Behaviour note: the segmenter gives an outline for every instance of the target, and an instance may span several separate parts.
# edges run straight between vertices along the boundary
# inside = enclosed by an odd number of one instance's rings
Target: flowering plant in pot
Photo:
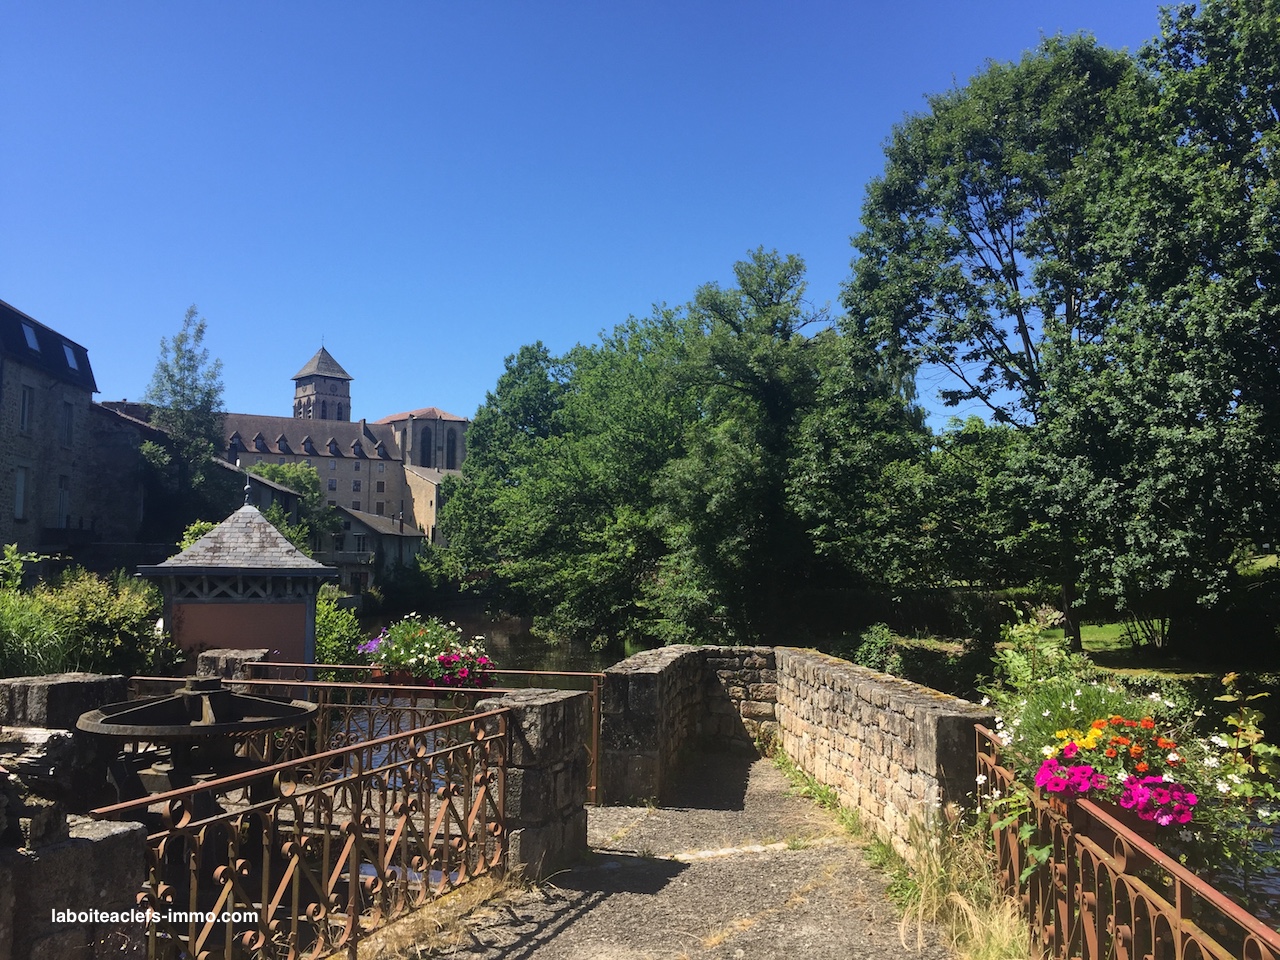
[[[483,636],[465,637],[461,628],[454,622],[446,623],[434,617],[423,618],[414,612],[390,625],[357,649],[375,666],[388,673],[397,681],[410,681],[435,686],[474,688],[487,686],[493,681],[490,672],[496,666],[486,653]]]

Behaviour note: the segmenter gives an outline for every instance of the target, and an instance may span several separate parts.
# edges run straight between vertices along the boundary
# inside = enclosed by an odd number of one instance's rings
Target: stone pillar
[[[623,803],[646,799],[662,799],[665,787],[682,754],[703,732],[704,710],[704,654],[701,648],[688,645],[674,645],[640,653],[607,669],[603,682],[599,779],[602,803]]]
[[[507,708],[509,745],[506,774],[505,813],[509,844],[508,865],[529,879],[541,879],[578,859],[587,853],[586,804],[588,776],[588,752],[591,713],[589,693],[572,691],[527,690],[478,701],[477,711]]]

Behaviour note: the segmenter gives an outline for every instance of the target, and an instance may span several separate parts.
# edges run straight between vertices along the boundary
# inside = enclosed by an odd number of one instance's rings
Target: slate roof
[[[438,468],[423,467],[406,463],[405,470],[419,477],[437,485],[441,483],[446,476],[455,475],[460,475],[460,470],[446,470]]]
[[[138,572],[145,576],[159,576],[169,574],[224,574],[233,572],[267,574],[310,574],[321,580],[336,576],[336,571],[306,556],[289,542],[255,507],[245,505],[185,550],[156,565],[139,567]]]
[[[72,341],[0,299],[0,354],[11,358],[24,365],[38,369],[59,380],[81,387],[92,394],[98,391],[85,347]],[[32,348],[28,339],[28,329],[37,346]]]
[[[306,419],[248,414],[227,413],[223,415],[222,426],[223,447],[219,450],[219,456],[227,456],[229,438],[238,433],[241,447],[238,455],[242,458],[277,455],[353,458],[359,456],[373,460],[400,460],[394,429],[387,425],[335,420]],[[360,440],[360,455],[355,454],[355,443]],[[385,455],[378,453],[378,442],[383,444]],[[336,452],[330,451],[329,440],[334,440]],[[255,438],[261,434],[262,446],[255,444]],[[309,437],[311,443],[309,448],[302,442]]]
[[[371,531],[384,536],[396,536],[425,539],[426,535],[410,523],[406,523],[402,530],[399,520],[393,517],[382,516],[337,506],[339,513],[343,514],[362,524]]]
[[[411,417],[418,419],[434,419],[467,423],[467,418],[443,411],[436,407],[432,406],[387,416],[373,422],[379,424],[390,424],[395,422],[407,420]]]
[[[350,381],[354,379],[343,369],[326,349],[322,346],[317,352],[292,379],[296,381],[311,376],[321,376]]]

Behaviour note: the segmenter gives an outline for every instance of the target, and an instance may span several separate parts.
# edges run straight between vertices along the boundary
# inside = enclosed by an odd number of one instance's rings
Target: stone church
[[[319,546],[315,559],[339,568],[343,589],[360,590],[370,585],[377,568],[409,562],[424,540],[440,543],[437,525],[441,483],[446,475],[458,472],[466,455],[467,419],[431,406],[380,418],[352,420],[351,376],[323,346],[294,376],[293,417],[227,413],[223,420],[224,447],[219,452],[229,463],[304,463],[316,469],[329,504],[341,514],[344,528]]]

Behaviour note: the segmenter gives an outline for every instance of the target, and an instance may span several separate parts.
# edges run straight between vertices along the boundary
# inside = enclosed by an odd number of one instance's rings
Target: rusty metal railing
[[[511,689],[542,686],[588,692],[591,702],[592,722],[585,746],[589,755],[587,803],[595,804],[598,797],[602,695],[604,674],[596,672],[530,671],[500,669],[489,671],[501,686],[478,689],[449,687],[437,688],[415,685],[392,685],[372,680],[373,668],[368,665],[348,664],[322,665],[293,662],[258,661],[243,664],[255,680],[238,682],[248,687],[256,681],[292,681],[319,690],[315,676],[332,677],[331,686],[341,690],[357,689],[368,692],[371,702],[389,718],[396,716],[397,702],[424,703],[433,698],[465,708],[481,697],[492,696]],[[350,727],[346,718],[340,723],[327,725],[323,742],[337,747]],[[375,691],[396,691],[393,696]],[[320,714],[328,709],[322,702]],[[322,716],[315,723],[325,723]],[[298,699],[315,699],[308,695]]]
[[[97,818],[141,820],[148,825],[149,874],[139,893],[139,907],[154,912],[147,926],[148,956],[157,960],[182,957],[317,957],[343,949],[354,959],[359,940],[387,922],[474,877],[504,869],[507,843],[504,812],[507,712],[498,709],[280,763],[222,779],[92,811]]]
[[[1020,898],[1031,922],[1032,947],[1049,957],[1087,960],[1152,958],[1166,960],[1280,960],[1280,934],[1143,838],[1097,803],[1082,799],[1065,803],[1033,793],[1030,815],[1031,837],[1019,839],[1020,821],[995,829],[996,856],[1006,889]],[[990,730],[977,726],[978,772],[989,786],[1008,796],[1015,780],[1013,772],[999,763],[999,742]],[[1028,862],[1028,845],[1051,850],[1049,860],[1020,879]],[[993,827],[1001,819],[992,814]]]

